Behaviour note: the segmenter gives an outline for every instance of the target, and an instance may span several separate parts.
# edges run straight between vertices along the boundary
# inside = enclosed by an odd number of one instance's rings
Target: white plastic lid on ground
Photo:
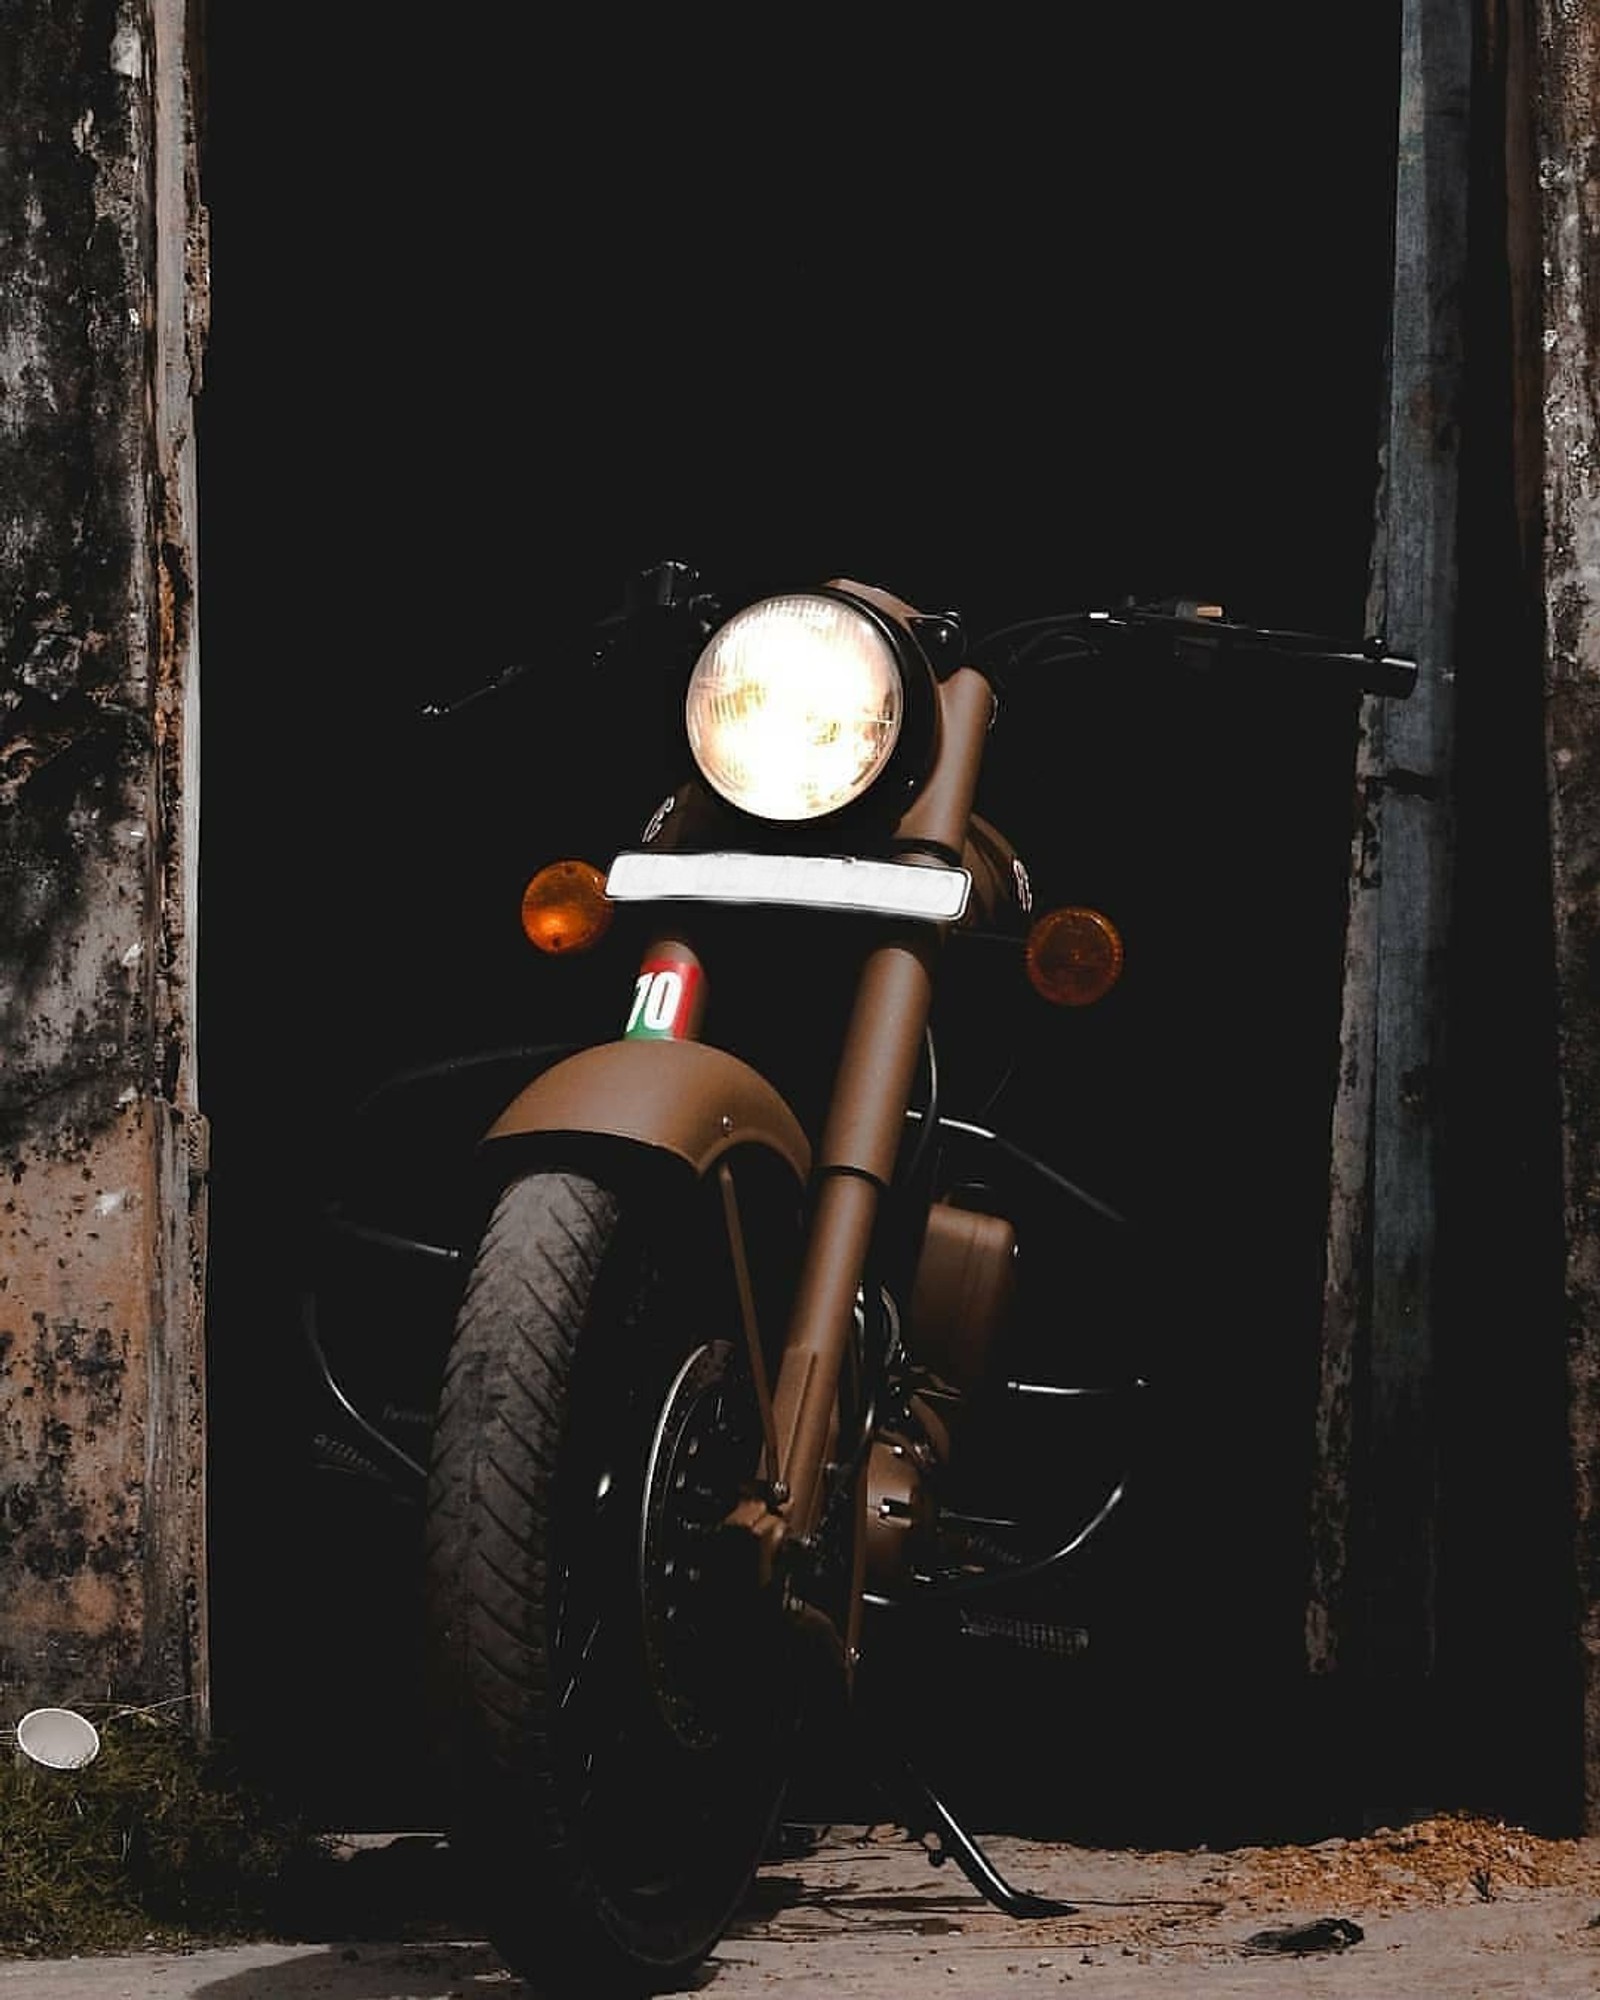
[[[31,1760],[49,1768],[64,1770],[76,1769],[88,1764],[100,1753],[100,1736],[94,1725],[75,1711],[58,1707],[43,1707],[27,1712],[16,1725],[17,1744]]]

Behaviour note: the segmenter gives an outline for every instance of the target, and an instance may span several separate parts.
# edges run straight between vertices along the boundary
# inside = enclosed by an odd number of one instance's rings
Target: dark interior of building
[[[1245,0],[1227,9],[905,17],[902,36],[796,18],[779,58],[735,17],[570,16],[483,10],[413,34],[308,9],[210,10],[203,175],[212,228],[213,318],[201,411],[203,802],[200,1086],[213,1138],[210,1328],[214,1665],[218,1727],[303,1771],[333,1817],[394,1826],[428,1815],[406,1598],[410,1515],[357,1479],[312,1483],[302,1467],[318,1414],[295,1305],[309,1231],[356,1103],[389,1072],[470,1049],[609,1036],[631,967],[535,960],[517,929],[520,885],[543,860],[631,842],[665,787],[652,725],[662,691],[619,686],[591,664],[593,628],[641,564],[687,560],[733,601],[767,585],[852,575],[963,615],[969,630],[1129,597],[1214,596],[1238,619],[1360,637],[1375,490],[1389,275],[1397,10],[1387,5],[1298,16]],[[1042,1670],[985,1720],[983,1674],[949,1668],[940,1698],[971,1710],[970,1770],[1028,1767],[1031,1795],[984,1808],[1039,1823],[1110,1798],[1211,1834],[1283,1824],[1287,1778],[1262,1693],[1298,1684],[1328,1109],[1333,1086],[1355,701],[1345,689],[1058,673],[1018,689],[995,734],[984,808],[1026,855],[1041,900],[1098,904],[1122,929],[1128,972],[1099,1011],[1062,1016],[1013,995],[1020,1075],[991,1118],[1135,1218],[1159,1300],[1146,1356],[1162,1412],[1134,1532],[1146,1670],[1112,1727],[1122,1778],[1097,1785],[1083,1723]],[[445,729],[418,718],[517,662],[535,665],[514,692]]]

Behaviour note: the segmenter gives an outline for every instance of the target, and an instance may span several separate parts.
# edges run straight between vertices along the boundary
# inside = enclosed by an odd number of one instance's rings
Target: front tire
[[[778,1811],[791,1713],[777,1614],[744,1572],[740,1537],[720,1525],[756,1466],[761,1436],[737,1329],[719,1298],[711,1243],[697,1235],[694,1213],[674,1213],[672,1228],[646,1227],[643,1205],[578,1174],[535,1173],[505,1190],[486,1229],[458,1318],[439,1403],[428,1492],[425,1567],[431,1697],[453,1805],[452,1834],[497,1946],[512,1965],[562,1992],[639,1991],[678,1977],[713,1945],[747,1887]]]

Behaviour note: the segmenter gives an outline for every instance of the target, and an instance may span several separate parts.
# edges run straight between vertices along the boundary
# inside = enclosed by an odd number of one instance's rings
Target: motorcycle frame
[[[893,1427],[906,1385],[893,1371],[896,1308],[878,1283],[888,1252],[903,1252],[933,1189],[922,1177],[940,1120],[932,1086],[907,1172],[900,1162],[923,1050],[928,1047],[934,983],[950,923],[860,918],[867,941],[814,1155],[790,1106],[765,1076],[729,1052],[698,1041],[694,1014],[674,1012],[664,1040],[618,1042],[579,1052],[539,1077],[508,1104],[489,1132],[482,1156],[491,1180],[515,1171],[518,1141],[536,1157],[625,1149],[636,1162],[675,1162],[719,1201],[764,1435],[763,1466],[724,1525],[748,1533],[760,1550],[756,1576],[781,1581],[785,1606],[801,1629],[826,1637],[850,1677],[864,1606],[953,1603],[1036,1579],[1079,1552],[1121,1503],[1121,1482],[1088,1524],[1042,1559],[897,1598],[871,1597],[865,1587],[867,1465],[882,1418]],[[925,618],[889,594],[835,581],[828,589],[861,602],[901,630],[925,671],[918,699],[934,695],[930,761],[912,773],[919,787],[888,833],[888,851],[906,865],[971,866],[980,918],[994,914],[995,856],[973,854],[974,792],[996,697],[986,675],[954,655],[954,621]],[[730,1160],[752,1149],[777,1160],[807,1201],[798,1273],[770,1381]],[[951,1856],[987,1898],[1016,1916],[1072,1915],[1074,1906],[1012,1889],[917,1770],[892,1745],[882,1760],[935,1862]],[[1168,648],[1208,658],[1229,643],[1317,655],[1357,671],[1361,686],[1399,692],[1411,667],[1372,643],[1359,654],[1328,653],[1322,641],[1220,627],[1207,609],[1159,624]],[[679,906],[644,960],[690,960],[703,973]],[[1060,620],[1009,629],[1019,653],[1031,644],[1079,644]],[[818,1530],[845,1499],[854,1513],[848,1550]],[[1004,1386],[1022,1395],[1073,1397],[1117,1392],[1015,1381]],[[1062,1191],[1107,1215],[1103,1205],[1009,1147]],[[1143,614],[1093,615],[1110,633]],[[437,1247],[387,1237],[380,1247],[434,1253]],[[827,1578],[850,1583],[841,1606]],[[871,794],[852,824],[871,824]]]
[[[880,1228],[908,1126],[919,1126],[915,1157],[929,1159],[935,1132],[945,1127],[979,1138],[1070,1199],[1121,1223],[1102,1203],[996,1135],[912,1105],[947,925],[861,917],[867,947],[816,1153],[787,1101],[756,1069],[727,1050],[694,1038],[705,989],[686,1038],[501,1051],[408,1072],[372,1094],[500,1061],[539,1061],[543,1069],[507,1101],[479,1143],[483,1190],[503,1184],[512,1159],[601,1144],[612,1155],[677,1167],[720,1199],[767,1443],[760,1495],[734,1521],[763,1544],[763,1572],[769,1575],[782,1547],[803,1559],[817,1536],[829,1463],[860,1465],[875,1414],[869,1396],[859,1403],[860,1434],[840,1445],[841,1378],[858,1337],[879,1360],[864,1321],[877,1313]],[[906,863],[959,861],[970,870],[981,936],[1013,886],[1008,846],[973,816],[973,800],[996,697],[983,673],[946,661],[944,679],[933,679],[937,754],[916,796],[893,829],[892,846]],[[755,1324],[730,1161],[753,1149],[775,1158],[810,1207],[792,1308],[778,1342]],[[929,1609],[982,1590],[1027,1584],[1079,1552],[1121,1503],[1123,1481],[1091,1521],[1061,1535],[1046,1559],[918,1591],[915,1601]],[[318,1335],[314,1292],[302,1298],[304,1329],[316,1371],[333,1400],[367,1440],[417,1478],[422,1470],[346,1395]],[[322,1220],[330,1234],[375,1250],[465,1267],[467,1250],[365,1225],[329,1207]],[[895,1242],[914,1253],[920,1189],[897,1189]],[[842,1640],[848,1665],[862,1610],[900,1605],[855,1588]],[[909,631],[918,615],[888,594],[848,586]],[[658,935],[642,954],[647,962],[695,952],[685,940]],[[804,1595],[804,1559],[789,1565],[791,1599]],[[1072,1389],[1071,1394],[1122,1394],[1145,1387],[1131,1380],[1108,1391]],[[858,1505],[854,1541],[859,1552],[866,1528]]]
[[[486,1144],[534,1138],[600,1136],[670,1153],[704,1178],[735,1145],[755,1145],[778,1155],[810,1192],[798,1277],[770,1393],[768,1473],[755,1504],[739,1508],[732,1520],[762,1544],[764,1575],[791,1555],[813,1550],[824,1506],[826,1469],[836,1446],[841,1389],[885,1202],[899,1156],[929,1023],[937,964],[948,926],[887,920],[865,952],[815,1157],[796,1119],[776,1090],[739,1058],[698,1040],[618,1041],[583,1052],[532,1082],[493,1124]],[[892,832],[891,848],[907,865],[959,863],[967,852],[978,777],[996,698],[984,673],[959,664],[933,685],[937,700],[936,749],[928,774]],[[915,646],[917,612],[888,593],[841,583],[899,626]],[[855,1659],[862,1591],[852,1588],[846,1630],[837,1634],[848,1668]],[[693,954],[693,945],[675,932],[646,951],[647,961],[669,949]],[[865,1487],[858,1480],[853,1565],[859,1569]],[[738,1278],[742,1254],[731,1213],[730,1252]],[[753,1359],[760,1366],[760,1333],[746,1325]],[[792,1609],[803,1616],[802,1592],[790,1591]]]

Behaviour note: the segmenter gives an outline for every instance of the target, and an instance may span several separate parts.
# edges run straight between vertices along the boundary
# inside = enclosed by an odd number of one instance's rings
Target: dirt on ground
[[[1543,1838],[1502,1822],[1444,1814],[1394,1829],[1381,1828],[1360,1839],[1327,1839],[1311,1847],[1245,1848],[1220,1856],[1205,1878],[1230,1899],[1238,1898],[1265,1912],[1353,1904],[1371,1913],[1455,1903],[1488,1902],[1536,1891],[1562,1889],[1600,1896],[1600,1854],[1594,1841]]]
[[[1311,1846],[1146,1852],[1067,1847],[1002,1838],[988,1844],[993,1858],[1015,1885],[1075,1902],[1076,1914],[1018,1923],[976,1898],[949,1867],[930,1871],[894,1828],[833,1832],[808,1857],[764,1870],[752,1904],[724,1943],[710,1991],[724,2000],[817,1993],[871,2000],[928,1985],[951,1997],[1072,1988],[1080,1994],[1219,2000],[1292,1995],[1478,2000],[1489,1995],[1541,2000],[1600,1994],[1600,1841],[1550,1840],[1498,1822],[1450,1814]]]
[[[745,1907],[693,1987],[711,2000],[898,2000],[913,1993],[962,2000],[1065,1991],[1099,2000],[1325,2000],[1568,2000],[1600,1994],[1600,1840],[1552,1840],[1496,1821],[1448,1815],[1309,1846],[1142,1852],[996,1838],[985,1845],[1015,1886],[1074,1902],[1075,1913],[1017,1922],[981,1899],[950,1863],[936,1870],[897,1827],[796,1828],[785,1852],[763,1868]],[[465,1924],[442,1842],[415,1836],[350,1842],[351,1892],[343,1937],[68,1961],[0,1960],[0,2000],[305,2000],[527,2000],[532,1993]]]

